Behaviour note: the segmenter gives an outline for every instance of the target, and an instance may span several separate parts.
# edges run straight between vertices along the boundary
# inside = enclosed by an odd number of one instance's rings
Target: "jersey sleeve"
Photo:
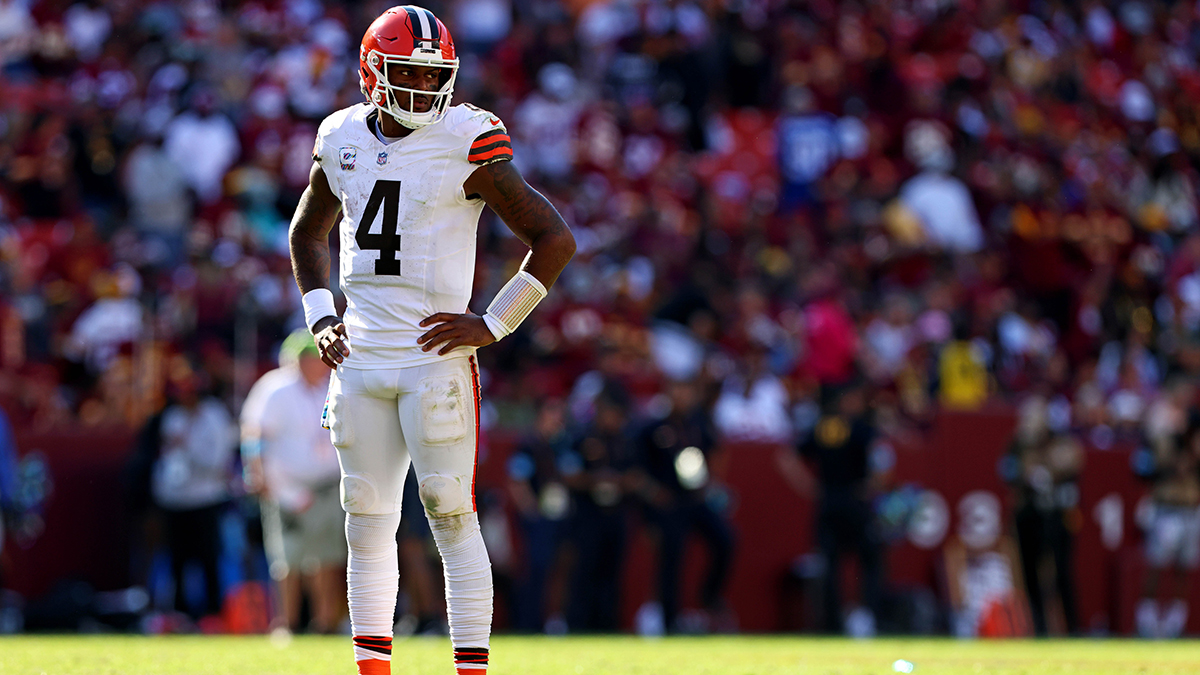
[[[504,128],[496,128],[479,134],[471,144],[467,162],[480,166],[502,161],[513,160],[513,153],[510,138]]]
[[[327,179],[331,191],[335,196],[340,193],[338,148],[330,144],[329,138],[334,126],[332,114],[322,122],[317,133],[313,150],[313,161],[320,165]]]
[[[480,166],[500,161],[513,160],[511,140],[505,126],[499,117],[488,111],[470,106],[467,108],[474,113],[470,119],[469,136],[472,140],[469,147],[467,161],[472,164]]]

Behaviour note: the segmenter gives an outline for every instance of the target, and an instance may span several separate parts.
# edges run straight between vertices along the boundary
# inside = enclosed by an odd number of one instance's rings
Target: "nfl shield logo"
[[[388,156],[386,152],[379,152],[377,156],[377,164],[380,166],[384,166],[388,160]]]
[[[357,150],[352,147],[341,147],[339,150],[340,165],[342,170],[353,170],[355,166]]]

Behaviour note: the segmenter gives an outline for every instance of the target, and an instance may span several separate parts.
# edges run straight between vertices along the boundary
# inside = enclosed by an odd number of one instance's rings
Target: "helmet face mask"
[[[360,51],[360,82],[362,92],[376,109],[393,117],[404,127],[415,129],[437,122],[449,108],[459,64],[449,31],[430,11],[415,6],[393,7],[374,21],[364,36]],[[411,88],[394,84],[389,76],[403,66],[435,67],[442,71],[439,79],[441,86],[435,91]],[[422,112],[416,111],[417,96],[427,97],[432,101],[429,110]]]

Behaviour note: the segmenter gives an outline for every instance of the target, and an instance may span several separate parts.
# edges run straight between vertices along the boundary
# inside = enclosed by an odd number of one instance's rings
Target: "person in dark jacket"
[[[560,467],[564,458],[573,453],[573,444],[566,422],[566,409],[562,400],[552,399],[541,403],[533,431],[524,438],[508,462],[509,490],[517,510],[517,522],[524,540],[526,569],[519,585],[514,626],[519,630],[532,632],[542,630],[548,633],[560,633],[564,629],[561,609],[563,590],[560,585],[560,561],[571,504],[569,494],[563,482]]]
[[[624,559],[627,530],[627,498],[631,454],[628,427],[629,403],[627,393],[615,386],[609,385],[595,398],[595,416],[575,441],[573,452],[563,459],[561,469],[564,483],[568,488],[574,508],[571,531],[576,551],[576,562],[567,624],[573,632],[614,631],[618,628],[618,610],[620,594],[620,576]]]
[[[678,630],[679,593],[684,561],[683,555],[688,536],[694,532],[700,536],[708,552],[709,565],[701,586],[700,599],[710,619],[720,620],[724,610],[722,597],[728,578],[735,543],[728,519],[721,508],[720,493],[712,489],[708,460],[716,448],[716,436],[709,413],[702,405],[696,384],[684,382],[673,382],[666,388],[672,405],[666,415],[645,425],[635,438],[637,488],[644,502],[647,519],[659,536],[658,593],[662,608],[664,629],[670,633]]]
[[[855,608],[850,615],[858,617],[854,634],[866,636],[875,633],[874,622],[879,613],[883,580],[882,542],[871,501],[884,474],[890,467],[882,458],[891,456],[877,442],[877,428],[866,406],[865,393],[860,385],[853,383],[831,393],[822,415],[798,447],[798,453],[779,453],[780,467],[785,479],[801,494],[817,501],[816,540],[825,562],[824,595],[824,626],[826,631],[837,634],[843,631],[839,562],[843,552],[857,553],[861,570],[863,607]]]

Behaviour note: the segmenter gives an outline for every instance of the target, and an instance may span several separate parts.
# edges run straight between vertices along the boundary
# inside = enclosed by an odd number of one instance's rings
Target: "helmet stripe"
[[[440,41],[440,31],[436,17],[432,12],[426,9],[421,9],[422,12],[427,15],[431,33],[431,38],[435,43]]]
[[[430,29],[429,20],[430,16],[428,10],[418,9],[416,13],[421,25],[421,40],[426,41],[432,39],[432,32]]]
[[[407,13],[414,37],[418,40],[426,39],[424,33],[421,29],[421,25],[418,16],[418,12],[416,8],[412,6],[405,6],[404,9]]]

